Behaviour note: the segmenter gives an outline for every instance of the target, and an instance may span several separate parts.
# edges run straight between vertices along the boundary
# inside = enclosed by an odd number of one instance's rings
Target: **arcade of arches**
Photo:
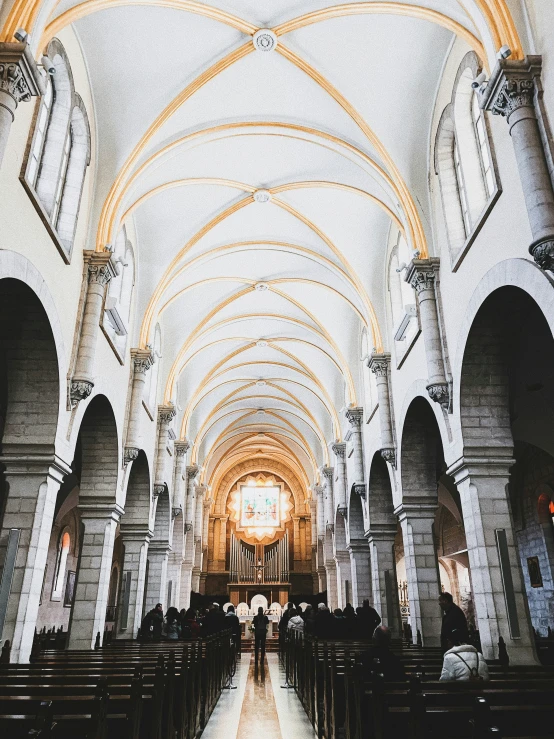
[[[440,590],[450,591],[479,635],[485,657],[496,658],[501,636],[515,665],[536,662],[536,639],[547,639],[554,628],[554,146],[554,9],[544,0],[407,0],[400,2],[209,0],[205,2],[4,0],[0,12],[0,625],[1,641],[10,640],[12,661],[28,662],[35,630],[63,627],[70,648],[89,649],[109,631],[115,639],[135,638],[144,614],[159,602],[182,609],[199,600],[249,605],[257,594],[274,603],[326,602],[334,609],[369,599],[395,634],[410,633],[427,647],[440,644]]]

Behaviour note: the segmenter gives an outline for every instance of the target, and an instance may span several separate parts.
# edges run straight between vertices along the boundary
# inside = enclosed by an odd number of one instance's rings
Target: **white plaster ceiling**
[[[284,34],[278,41],[326,79],[323,86],[277,51],[248,53],[190,95],[145,142],[124,173],[127,179],[164,147],[185,138],[143,170],[125,192],[113,218],[115,233],[126,210],[143,198],[126,218],[133,221],[138,257],[135,346],[151,340],[157,321],[162,326],[163,346],[158,402],[172,400],[178,407],[175,432],[195,442],[195,453],[207,479],[227,456],[268,448],[298,461],[311,484],[317,482],[317,467],[328,462],[328,445],[341,436],[342,410],[350,403],[362,403],[360,336],[373,308],[386,346],[385,259],[391,219],[408,228],[399,199],[371,162],[386,170],[390,165],[362,128],[367,124],[381,142],[412,195],[425,230],[428,226],[428,133],[439,76],[454,33],[422,18],[372,14],[329,19]],[[161,111],[214,64],[251,41],[249,35],[218,20],[176,8],[128,5],[101,10],[74,22],[88,66],[96,110],[98,173],[94,223],[98,223],[107,196],[132,153]],[[213,0],[204,7],[220,9],[257,27],[269,27],[339,3],[314,0]],[[406,0],[405,4],[436,9],[475,33],[475,29],[458,0]],[[249,202],[198,237],[202,228],[261,189],[289,186],[265,204]],[[142,319],[167,268],[182,253],[152,313],[147,336],[140,333]],[[53,17],[77,5],[72,1],[59,4]],[[341,104],[324,88],[328,82],[343,98]],[[269,284],[269,291],[254,290],[258,282]]]

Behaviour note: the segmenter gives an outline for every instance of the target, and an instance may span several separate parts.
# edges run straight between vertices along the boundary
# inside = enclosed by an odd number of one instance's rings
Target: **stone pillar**
[[[483,654],[486,659],[498,659],[498,640],[501,635],[505,640],[511,664],[532,664],[536,662],[534,644],[512,521],[508,494],[509,470],[514,462],[509,455],[503,455],[501,449],[490,449],[490,458],[480,457],[461,457],[447,472],[453,476],[460,493],[468,551],[477,625],[479,629]]]
[[[167,581],[172,583],[172,592],[171,601],[168,605],[178,607],[180,602],[181,572],[185,549],[184,515],[185,495],[185,483],[183,470],[186,453],[190,446],[187,440],[174,442],[175,462],[173,480],[172,520],[173,524],[172,539],[172,547],[168,558]]]
[[[313,492],[316,497],[316,531],[318,537],[323,537],[325,534],[325,486],[317,485],[313,487]]]
[[[169,477],[167,469],[167,458],[168,460],[167,446],[169,438],[169,426],[176,413],[173,404],[158,406],[158,428],[157,449],[155,469],[154,494],[157,497],[163,493],[167,484]]]
[[[331,610],[333,610],[338,607],[337,584],[337,567],[334,559],[327,559],[324,566],[326,577],[326,586],[328,606]]]
[[[101,317],[106,286],[116,273],[112,260],[112,255],[110,251],[99,252],[84,251],[84,260],[87,273],[87,289],[82,322],[78,345],[76,362],[70,386],[70,405],[74,407],[89,396],[94,386],[94,371],[97,339],[100,328]]]
[[[194,538],[195,548],[191,587],[194,592],[199,592],[200,586],[200,579],[202,568],[202,543],[203,521],[204,506],[203,505],[203,499],[207,489],[206,485],[197,485],[195,488],[195,498],[196,496],[195,509]]]
[[[78,507],[81,514],[82,535],[75,596],[70,622],[69,649],[94,649],[96,637],[99,632],[101,643],[103,638],[108,598],[116,528],[123,511],[117,504],[97,504],[80,503]]]
[[[321,471],[325,479],[324,496],[325,525],[328,531],[334,532],[334,511],[333,488],[333,478],[334,470],[330,467],[322,467]]]
[[[125,579],[120,599],[119,618],[119,626],[116,638],[132,639],[136,638],[144,614],[143,609],[146,579],[146,571],[149,543],[153,533],[146,528],[122,524],[120,529],[124,548],[124,558],[122,568],[123,578],[128,578],[128,584]]]
[[[396,512],[399,516],[399,520],[402,528],[410,609],[410,617],[414,643],[416,643],[418,629],[422,635],[423,646],[439,646],[442,621],[442,614],[438,601],[440,591],[438,565],[434,537],[434,520],[437,504],[410,504],[404,503]]]
[[[366,542],[358,544],[351,544],[347,547],[350,559],[350,563],[352,579],[352,604],[355,608],[362,605],[364,599],[372,599],[370,564],[370,553]]]
[[[6,500],[0,536],[0,570],[4,567],[10,529],[19,530],[19,541],[5,615],[0,612],[1,641],[11,640],[11,662],[27,662],[31,651],[39,605],[57,495],[63,477],[72,471],[61,459],[53,455],[38,454],[31,448],[21,444],[15,454],[11,452],[8,444],[4,447],[0,462],[5,468],[4,476],[8,492]]]
[[[348,504],[347,477],[346,472],[346,443],[342,442],[337,442],[332,445],[332,449],[336,457],[336,468],[337,472],[336,477],[335,491],[336,503],[338,511],[343,517],[347,518]]]
[[[359,407],[347,408],[345,415],[351,427],[347,435],[346,440],[352,442],[353,454],[354,481],[353,481],[355,492],[361,497],[365,499],[365,493],[366,489],[365,485],[364,468],[363,443],[362,433],[363,413],[363,408]]]
[[[193,527],[195,516],[195,498],[194,481],[199,471],[198,465],[190,465],[186,467],[186,478],[187,482],[186,489],[185,514],[185,525],[186,531],[191,530]]]
[[[406,272],[405,280],[414,288],[417,296],[427,364],[428,380],[427,391],[432,400],[439,403],[447,412],[450,406],[450,394],[446,374],[438,316],[436,286],[436,279],[439,272],[440,261],[437,257],[426,259],[413,259],[410,263]]]
[[[199,470],[198,465],[190,465],[186,467],[186,478],[187,482],[186,487],[185,514],[184,522],[185,536],[185,552],[184,559],[181,570],[181,608],[186,607],[190,604],[190,598],[192,586],[192,572],[195,561],[194,521],[195,523],[195,486],[194,481],[198,474]]]
[[[167,597],[166,587],[167,585],[167,569],[169,552],[169,548],[166,543],[153,541],[149,546],[148,555],[148,578],[146,594],[145,611],[146,613],[156,606],[157,603],[162,603],[164,611],[168,608],[166,603]]]
[[[543,59],[539,56],[529,56],[522,60],[499,60],[487,85],[480,92],[480,104],[483,109],[506,118],[513,144],[533,239],[529,251],[538,265],[545,270],[554,270],[554,192],[539,122],[541,101],[543,92],[540,78]]]
[[[391,357],[390,353],[374,353],[369,358],[367,364],[371,372],[375,375],[379,407],[379,415],[381,438],[381,455],[386,462],[396,466],[396,451],[393,432],[392,409],[390,401],[390,363]]]
[[[396,526],[384,526],[379,528],[373,527],[367,532],[370,557],[373,602],[373,606],[381,616],[383,624],[388,626],[391,630],[394,638],[400,638],[402,634],[402,626],[399,603],[395,562],[394,543],[396,531]]]
[[[127,464],[137,458],[140,450],[140,423],[143,406],[142,406],[146,377],[146,373],[152,365],[153,361],[152,353],[148,350],[138,349],[131,349],[131,356],[133,371],[133,377],[130,404],[126,444],[124,450],[124,462]]]
[[[15,112],[19,102],[27,102],[34,96],[39,96],[45,93],[45,84],[27,43],[1,42],[0,47],[0,168],[6,150],[11,126],[15,118]]]
[[[337,581],[337,607],[343,609],[348,601],[347,600],[348,595],[347,593],[346,582],[350,583],[350,588],[352,588],[352,575],[350,558],[350,554],[346,551],[337,551],[334,558],[336,567]]]

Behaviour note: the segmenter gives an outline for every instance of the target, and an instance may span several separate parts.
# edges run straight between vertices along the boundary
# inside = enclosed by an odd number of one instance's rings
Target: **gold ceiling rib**
[[[180,438],[187,438],[189,431],[189,425],[195,403],[198,398],[208,384],[215,378],[229,371],[238,367],[245,366],[272,364],[279,366],[285,366],[307,376],[325,394],[330,406],[334,409],[332,401],[323,384],[309,369],[306,365],[294,355],[283,350],[278,347],[273,347],[278,351],[284,354],[294,361],[301,369],[285,364],[263,360],[254,360],[234,365],[230,368],[225,368],[220,373],[219,369],[232,359],[248,350],[250,346],[237,349],[230,353],[211,368],[199,385],[190,398],[182,418],[181,427]],[[334,423],[334,430],[336,438],[340,440],[340,425],[335,411],[332,415]]]

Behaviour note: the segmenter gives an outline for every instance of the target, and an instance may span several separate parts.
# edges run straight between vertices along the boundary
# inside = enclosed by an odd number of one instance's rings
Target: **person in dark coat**
[[[285,635],[287,631],[288,623],[294,609],[293,603],[289,602],[286,607],[282,614],[279,624],[278,628],[281,635]]]
[[[220,609],[218,603],[212,603],[209,607],[208,612],[205,617],[202,626],[202,635],[205,636],[211,635],[220,632],[226,628],[225,615]]]
[[[237,657],[241,658],[241,627],[239,618],[236,615],[234,606],[230,605],[225,616],[225,629],[231,629],[236,651]]]
[[[362,654],[362,662],[366,678],[369,679],[375,675],[382,675],[385,681],[390,682],[405,681],[406,677],[405,671],[400,659],[391,649],[391,631],[385,626],[378,626],[374,631],[372,639],[372,647]]]
[[[314,610],[312,606],[308,604],[305,610],[302,615],[304,622],[304,634],[313,634],[315,627],[315,614]]]
[[[375,609],[370,606],[368,598],[363,603],[361,610],[357,611],[359,622],[360,632],[361,638],[372,639],[374,631],[381,624],[381,618]]]
[[[315,617],[314,632],[316,637],[320,639],[331,639],[335,637],[335,619],[325,604],[319,603]]]
[[[443,611],[443,615],[441,631],[441,645],[444,651],[449,649],[448,643],[453,641],[451,636],[455,631],[459,643],[466,643],[468,639],[468,629],[466,617],[461,608],[454,604],[452,595],[448,592],[443,592],[439,597],[439,605]]]
[[[164,624],[164,617],[162,604],[158,603],[155,607],[145,615],[141,624],[141,637],[148,639],[159,640],[161,637]]]
[[[266,637],[269,624],[269,620],[262,607],[259,607],[257,612],[252,621],[252,626],[254,631],[255,645],[255,660],[256,670],[258,664],[260,650],[261,652],[261,664],[263,669],[266,647]]]

